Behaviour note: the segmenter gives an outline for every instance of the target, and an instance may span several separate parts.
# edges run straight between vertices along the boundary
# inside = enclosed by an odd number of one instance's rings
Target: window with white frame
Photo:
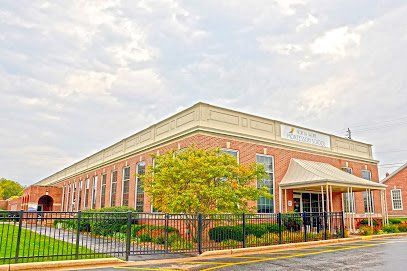
[[[113,171],[111,174],[111,183],[110,200],[110,206],[116,206],[116,202],[117,184],[117,171]]]
[[[350,167],[342,167],[342,170],[350,174],[353,174],[353,169]]]
[[[270,194],[274,196],[274,160],[272,156],[256,154],[256,163],[262,164],[264,166],[266,174],[267,174],[267,178],[260,180],[256,183],[258,188],[267,187],[268,190]],[[264,197],[260,197],[258,200],[257,205],[257,212],[260,213],[274,213],[274,204],[273,199],[269,199]]]
[[[62,194],[62,202],[61,200],[62,204],[61,209],[63,212],[65,209],[65,201],[66,195],[64,194],[68,191],[66,191],[66,187],[64,184]]]
[[[83,182],[81,179],[79,183],[78,196],[78,200],[77,209],[78,211],[81,210],[82,196]]]
[[[228,154],[234,157],[235,157],[235,159],[239,162],[238,152],[237,150],[229,149],[221,149],[221,153],[222,152],[226,154]]]
[[[107,175],[105,174],[102,175],[101,186],[101,192],[100,196],[101,194],[100,208],[104,208],[106,205],[106,193],[107,179]]]
[[[72,202],[70,203],[72,203],[71,207],[71,211],[75,211],[76,196],[77,190],[77,185],[76,181],[73,185],[72,198]]]
[[[367,213],[374,213],[374,195],[372,191],[369,193],[365,191],[363,192],[364,208],[364,212]],[[371,171],[367,170],[362,170],[361,172],[361,176],[362,178],[370,181],[371,179]],[[368,206],[368,202],[370,201],[370,206]]]
[[[128,206],[129,204],[129,190],[130,172],[130,167],[126,167],[124,168],[123,169],[123,174],[122,193],[122,205],[124,206]]]
[[[401,189],[393,189],[391,190],[392,208],[394,210],[403,210],[402,198]]]
[[[144,210],[144,190],[141,178],[139,177],[145,173],[145,162],[139,162],[136,167],[136,179],[135,177],[136,187],[135,191],[136,193],[135,202],[136,212],[143,212]]]
[[[351,193],[345,193],[343,194],[344,208],[344,212],[349,213],[355,213],[355,193],[353,192]]]
[[[87,209],[88,207],[89,201],[90,185],[90,179],[88,179],[90,178],[86,179],[85,184],[85,189],[84,204],[84,208]]]
[[[92,192],[91,205],[91,209],[94,209],[96,205],[96,198],[98,197],[96,197],[98,181],[98,176],[93,176],[92,181]]]
[[[355,213],[355,196],[354,192],[350,193],[345,193],[343,194],[344,198],[344,211],[348,213]],[[353,169],[350,167],[342,167],[341,169],[346,172],[350,174],[353,174]]]

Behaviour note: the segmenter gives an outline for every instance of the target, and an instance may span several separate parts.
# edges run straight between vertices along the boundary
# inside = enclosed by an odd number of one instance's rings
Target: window
[[[256,162],[260,164],[263,164],[266,172],[268,176],[268,178],[258,181],[257,186],[259,188],[263,187],[267,187],[270,193],[270,194],[274,196],[274,168],[273,157],[271,156],[261,155],[257,154],[256,157]],[[258,199],[257,206],[257,212],[260,213],[274,213],[274,204],[273,199],[269,199],[264,197],[262,197]]]
[[[90,179],[86,179],[85,186],[85,193],[84,204],[84,208],[86,209],[88,208],[89,198],[90,183]]]
[[[374,213],[374,206],[373,193],[371,190],[369,194],[367,191],[363,192],[364,208],[364,212],[366,213]],[[370,212],[369,212],[368,199],[368,195],[370,195],[369,198],[370,204],[370,208],[371,208]]]
[[[91,209],[94,209],[96,205],[96,196],[98,181],[98,176],[94,176],[92,181],[92,194],[91,205]]]
[[[348,167],[342,167],[342,170],[350,174],[353,174],[353,172],[352,168]]]
[[[101,190],[101,198],[100,207],[103,208],[105,207],[106,203],[106,189],[107,175],[105,174],[102,175]]]
[[[66,203],[66,211],[70,211],[70,206],[69,202],[71,198],[71,184],[68,184],[67,189],[68,189]]]
[[[113,171],[111,174],[111,185],[110,202],[110,206],[114,206],[116,205],[116,201],[117,183],[117,171]]]
[[[401,189],[393,189],[391,190],[392,208],[394,210],[403,210],[402,200]]]
[[[370,191],[369,196],[369,201],[368,198],[368,193],[365,191],[364,193],[363,191],[364,208],[364,212],[367,213],[374,213],[374,198],[373,193],[374,192]],[[371,180],[371,172],[368,170],[362,170],[361,174],[362,178],[367,180]],[[370,201],[371,210],[369,210],[368,202]]]
[[[144,210],[144,191],[141,178],[140,179],[140,175],[143,175],[145,172],[145,162],[141,162],[137,164],[136,169],[136,195],[135,206],[136,212],[143,212]]]
[[[123,175],[122,192],[122,205],[124,206],[128,206],[129,204],[129,189],[130,171],[130,167],[125,167],[127,168],[123,168]]]
[[[73,185],[72,201],[71,210],[72,211],[76,210],[75,209],[76,195],[77,189],[77,185],[76,181]]]
[[[65,193],[67,192],[65,184],[63,187],[62,194],[62,203],[61,210],[64,211],[65,207],[65,197],[66,199]],[[23,203],[24,203],[26,202],[24,197]]]
[[[350,193],[343,193],[344,201],[344,211],[347,213],[355,213],[355,196],[354,192]]]
[[[362,175],[361,175],[363,179],[370,180],[371,180],[371,171],[367,170],[362,170]]]
[[[77,209],[78,211],[81,210],[82,196],[83,181],[81,179],[79,183],[78,196],[78,200]]]
[[[221,153],[222,152],[226,154],[228,154],[236,158],[236,159],[239,163],[238,151],[237,150],[227,149],[221,149]]]

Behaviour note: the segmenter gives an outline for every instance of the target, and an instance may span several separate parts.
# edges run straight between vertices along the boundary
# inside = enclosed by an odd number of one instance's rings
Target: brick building
[[[50,197],[45,208],[52,210],[72,211],[122,205],[133,207],[138,211],[149,212],[153,210],[149,198],[145,195],[140,180],[136,177],[136,172],[142,173],[147,165],[153,164],[151,154],[160,154],[172,149],[181,149],[193,144],[200,148],[219,148],[236,157],[239,163],[259,162],[265,165],[269,177],[265,184],[274,196],[272,200],[260,199],[256,204],[259,213],[282,212],[304,212],[343,211],[347,212],[347,223],[354,228],[355,218],[381,219],[386,214],[385,185],[379,183],[377,161],[372,158],[372,145],[273,120],[202,103],[193,106],[112,145],[36,183],[34,187],[43,187],[33,198],[28,190],[23,195],[22,209],[45,209],[43,202],[41,208],[39,199],[45,195]]]
[[[387,194],[387,198],[388,212],[389,216],[399,216],[407,217],[407,163],[391,174],[387,176],[380,182],[387,185],[386,194]]]

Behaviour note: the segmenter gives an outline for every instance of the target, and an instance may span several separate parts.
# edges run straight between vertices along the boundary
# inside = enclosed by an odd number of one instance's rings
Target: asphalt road
[[[231,257],[197,259],[196,257],[189,259],[185,262],[174,264],[146,265],[142,266],[138,265],[129,265],[125,267],[117,267],[98,269],[92,269],[101,271],[114,270],[139,270],[144,271],[160,270],[164,271],[185,270],[195,270],[208,271],[213,270],[226,271],[241,271],[272,270],[389,270],[393,271],[402,270],[407,270],[407,237],[399,237],[397,238],[385,238],[324,246],[271,253],[248,254],[243,256],[229,256]]]

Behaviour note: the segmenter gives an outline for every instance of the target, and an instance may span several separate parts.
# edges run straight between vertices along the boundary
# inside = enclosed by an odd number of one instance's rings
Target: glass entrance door
[[[322,208],[322,198],[321,194],[316,193],[304,192],[298,192],[294,193],[294,212],[319,213],[323,211]]]

